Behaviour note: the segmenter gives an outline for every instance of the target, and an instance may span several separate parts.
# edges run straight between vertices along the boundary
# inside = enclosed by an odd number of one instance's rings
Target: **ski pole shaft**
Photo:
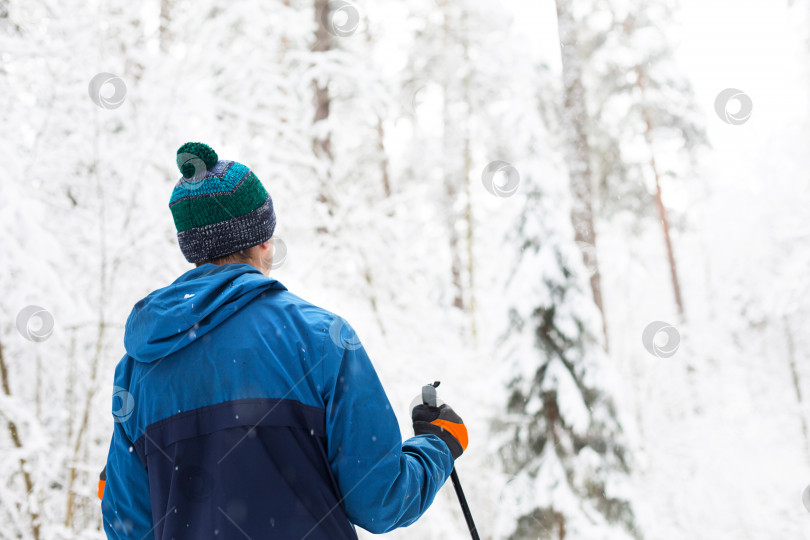
[[[473,540],[480,540],[471,512],[462,488],[455,468],[452,469],[451,475],[451,479],[457,496],[469,531]],[[433,407],[438,406],[436,389],[440,383],[438,380],[433,383],[423,386],[422,391],[422,402],[427,405]]]
[[[466,523],[473,540],[480,540],[476,527],[465,496],[460,483],[455,467],[451,473],[451,479],[457,496],[459,500]]]

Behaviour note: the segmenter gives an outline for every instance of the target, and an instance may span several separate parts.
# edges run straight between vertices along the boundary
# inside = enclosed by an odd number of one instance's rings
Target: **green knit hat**
[[[190,142],[182,145],[177,151],[176,163],[182,175],[173,190],[169,205],[177,231],[180,248],[187,260],[193,264],[224,256],[263,243],[272,237],[276,222],[272,199],[259,180],[245,165],[232,161],[219,160],[215,151],[204,143]]]

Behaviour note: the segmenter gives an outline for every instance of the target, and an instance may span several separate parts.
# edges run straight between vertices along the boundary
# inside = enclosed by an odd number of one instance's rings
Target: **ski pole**
[[[470,533],[473,540],[480,540],[476,527],[465,496],[460,483],[455,467],[451,473],[451,478],[457,496],[459,500],[462,511]]]
[[[457,473],[454,466],[450,476],[457,496],[469,531],[473,540],[480,540],[477,530]],[[439,385],[441,381],[435,381],[434,383],[426,385],[422,388],[422,398],[423,404],[433,407],[437,407],[437,394],[436,389]]]

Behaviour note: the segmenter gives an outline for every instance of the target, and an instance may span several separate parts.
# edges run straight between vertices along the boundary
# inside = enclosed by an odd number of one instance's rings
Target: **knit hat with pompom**
[[[212,148],[202,143],[190,142],[182,145],[177,151],[176,163],[182,175],[173,190],[169,205],[177,231],[180,248],[186,259],[193,264],[221,257],[263,243],[272,237],[276,222],[272,199],[254,173],[246,166],[233,161],[220,160]]]

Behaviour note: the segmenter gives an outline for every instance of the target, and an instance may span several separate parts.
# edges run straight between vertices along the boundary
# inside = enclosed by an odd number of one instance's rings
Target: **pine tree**
[[[629,210],[641,217],[658,221],[661,225],[671,279],[674,300],[680,314],[684,315],[684,305],[671,235],[672,223],[664,203],[663,185],[670,180],[684,180],[692,174],[699,149],[707,143],[701,116],[697,111],[691,86],[673,59],[672,45],[666,32],[675,13],[673,2],[665,1],[650,5],[646,0],[633,0],[627,4],[611,5],[611,23],[599,28],[591,28],[600,43],[592,52],[586,77],[593,118],[590,138],[599,186],[598,208],[602,217],[609,218],[619,210]]]
[[[510,327],[505,342],[511,367],[507,413],[504,421],[497,426],[504,436],[501,453],[507,471],[512,477],[507,489],[513,511],[503,518],[506,525],[513,524],[510,539],[536,538],[562,540],[566,538],[640,538],[630,501],[624,491],[629,465],[617,413],[602,374],[605,358],[600,341],[599,314],[592,300],[570,223],[560,201],[568,200],[564,190],[547,182],[542,187],[531,176],[525,181],[526,202],[513,240],[519,247],[515,268],[509,279],[507,291],[512,305],[509,312]]]

